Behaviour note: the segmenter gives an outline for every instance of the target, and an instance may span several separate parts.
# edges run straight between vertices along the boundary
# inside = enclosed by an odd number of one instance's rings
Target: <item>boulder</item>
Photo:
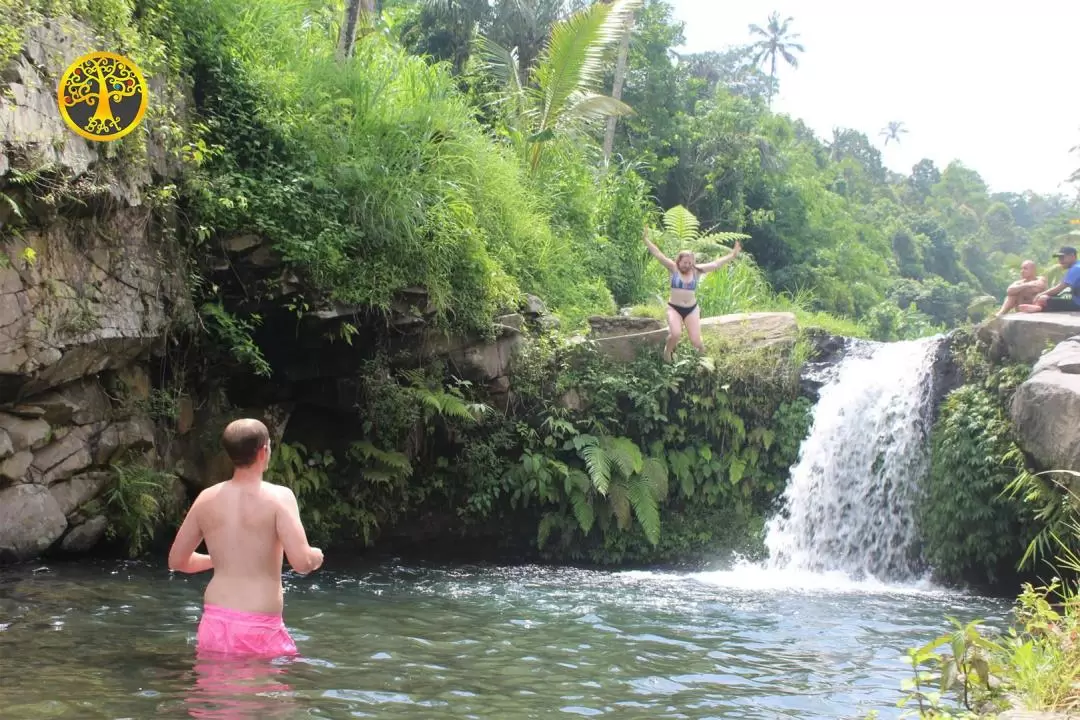
[[[56,483],[49,488],[61,511],[65,516],[69,516],[78,508],[97,497],[106,487],[112,476],[111,472],[103,471],[85,473],[73,476],[70,480]]]
[[[35,397],[32,401],[34,406],[42,409],[44,420],[51,425],[82,425],[100,421],[106,418],[112,405],[97,381],[90,379],[85,379],[64,386],[48,393]]]
[[[0,479],[11,481],[20,481],[25,477],[33,461],[34,455],[28,449],[17,453],[0,463]]]
[[[75,553],[85,553],[92,549],[103,537],[107,528],[107,518],[102,515],[98,515],[71,529],[61,541],[61,549],[66,552]]]
[[[989,346],[991,355],[997,358],[1005,357],[1017,362],[1034,363],[1049,349],[1069,338],[1080,334],[1080,313],[1056,313],[1014,313],[990,320],[979,327],[976,332],[978,339]]]
[[[35,453],[30,469],[31,478],[39,484],[47,486],[66,479],[79,472],[90,467],[94,462],[91,444],[96,441],[96,436],[105,426],[101,423],[76,427],[57,440]]]
[[[1021,445],[1043,469],[1080,471],[1080,427],[1074,420],[1080,416],[1080,337],[1074,337],[1059,344],[1036,363],[1030,376],[1014,393],[1010,411]]]
[[[794,314],[782,312],[763,312],[709,317],[701,320],[702,339],[708,344],[710,338],[719,339],[722,343],[751,348],[780,347],[792,346],[798,338],[798,326]],[[664,328],[597,338],[593,341],[600,352],[617,362],[631,362],[641,350],[663,347],[669,332]],[[640,318],[608,318],[615,322],[636,321]],[[615,332],[616,323],[604,324],[605,330]]]
[[[105,465],[115,460],[128,450],[147,450],[154,447],[154,425],[148,416],[144,414],[138,414],[127,419],[107,426],[97,439],[93,447],[93,460],[96,465]]]
[[[0,459],[8,458],[14,454],[14,447],[11,439],[6,430],[0,429]]]
[[[63,533],[67,526],[67,521],[55,499],[45,486],[30,484],[19,484],[0,491],[0,563],[19,561],[33,558],[48,549]]]
[[[637,334],[660,330],[666,330],[666,322],[657,319],[648,317],[614,316],[594,316],[587,319],[590,326],[589,338],[593,339],[607,337],[615,337],[632,334]]]
[[[4,430],[9,437],[12,447],[12,453],[27,450],[35,450],[46,444],[50,438],[50,425],[43,419],[29,419],[19,416],[0,413],[0,429]]]

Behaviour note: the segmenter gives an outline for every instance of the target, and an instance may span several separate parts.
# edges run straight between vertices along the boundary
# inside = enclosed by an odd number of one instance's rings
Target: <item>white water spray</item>
[[[921,571],[913,513],[916,490],[928,469],[930,430],[934,396],[933,365],[941,337],[920,340],[885,344],[861,343],[831,372],[813,412],[813,422],[783,497],[783,511],[768,523],[766,542],[770,557],[766,568],[774,570],[845,574],[853,579],[868,578],[889,582],[914,580]]]

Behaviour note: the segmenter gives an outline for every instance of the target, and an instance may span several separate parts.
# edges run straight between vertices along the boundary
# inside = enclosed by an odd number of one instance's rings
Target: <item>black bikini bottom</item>
[[[669,307],[675,309],[684,320],[689,314],[691,314],[698,306],[696,302],[693,306],[686,307],[675,305],[671,303],[668,303]]]

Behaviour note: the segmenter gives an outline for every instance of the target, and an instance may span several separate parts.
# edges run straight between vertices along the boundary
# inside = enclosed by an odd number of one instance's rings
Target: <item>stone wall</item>
[[[148,371],[150,355],[177,320],[192,316],[181,257],[163,237],[159,223],[162,211],[150,208],[146,196],[153,184],[170,180],[172,172],[162,153],[139,148],[135,138],[122,140],[133,148],[122,163],[108,158],[116,149],[85,141],[67,129],[56,110],[55,86],[67,63],[93,47],[92,33],[72,19],[30,29],[26,48],[0,73],[6,92],[0,95],[0,190],[14,203],[0,203],[0,405],[0,562],[31,558],[51,548],[83,552],[100,540],[107,526],[98,499],[112,480],[110,465],[128,452],[155,452],[155,427],[147,413],[152,386]],[[13,182],[31,175],[33,182]]]

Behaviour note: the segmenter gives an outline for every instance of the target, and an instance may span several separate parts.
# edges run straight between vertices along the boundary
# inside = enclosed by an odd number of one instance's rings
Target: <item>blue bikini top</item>
[[[684,281],[680,273],[676,271],[671,273],[671,288],[676,289],[696,290],[699,277],[696,269],[692,280],[688,282]]]

